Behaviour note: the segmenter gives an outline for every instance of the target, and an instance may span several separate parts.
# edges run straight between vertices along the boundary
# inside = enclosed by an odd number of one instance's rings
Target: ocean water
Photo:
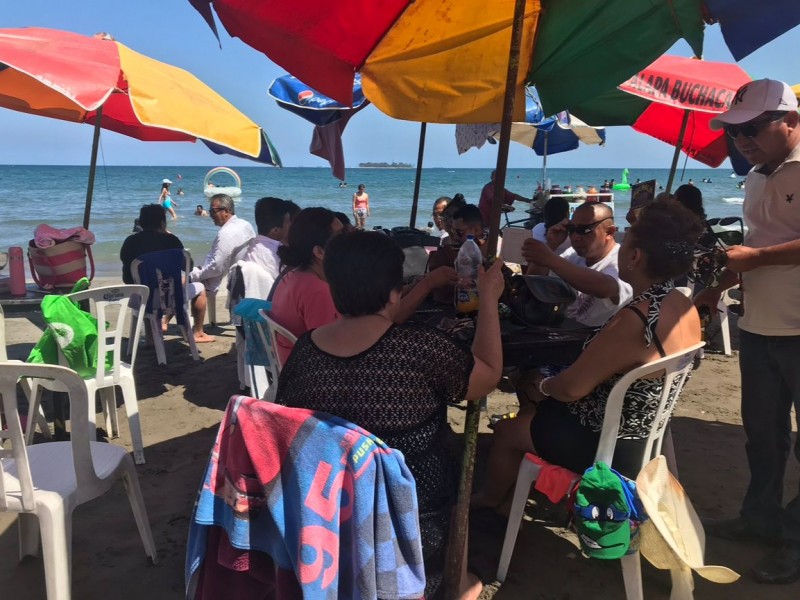
[[[90,226],[97,239],[93,249],[98,274],[114,276],[120,272],[118,253],[122,242],[130,232],[141,205],[157,201],[163,178],[172,180],[172,198],[179,204],[177,221],[168,220],[168,229],[179,237],[197,261],[203,260],[216,233],[212,220],[192,215],[197,204],[209,205],[202,191],[204,178],[209,169],[205,167],[101,167],[97,169]],[[367,225],[389,227],[408,224],[414,189],[415,169],[348,169],[348,187],[341,189],[327,168],[274,168],[253,166],[235,169],[242,179],[242,194],[236,203],[237,214],[254,224],[253,209],[256,200],[266,195],[295,200],[301,207],[323,206],[350,214],[351,198],[358,184],[364,183],[370,196],[371,212]],[[37,225],[44,223],[60,228],[82,225],[89,166],[0,166],[0,250],[17,245],[26,247]],[[426,227],[435,197],[461,192],[469,202],[477,202],[482,187],[488,180],[490,169],[439,169],[423,169],[417,227]],[[703,193],[705,207],[709,217],[740,215],[744,192],[735,185],[742,178],[731,178],[729,170],[693,169],[678,176],[673,188],[692,179]],[[621,169],[548,169],[547,176],[554,184],[599,187],[605,179],[621,180]],[[530,198],[542,176],[539,168],[508,170],[506,188]],[[639,169],[630,172],[629,181],[656,179],[660,185],[665,185],[668,169]],[[629,191],[615,194],[615,209],[624,218],[630,199]],[[230,177],[220,172],[213,178],[217,186],[234,185]],[[177,196],[178,188],[183,188],[184,196]],[[711,178],[713,183],[702,183],[703,178]]]

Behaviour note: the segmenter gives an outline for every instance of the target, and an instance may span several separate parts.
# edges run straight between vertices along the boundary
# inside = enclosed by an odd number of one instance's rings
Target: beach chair
[[[69,600],[71,596],[71,535],[73,510],[78,506],[96,498],[109,491],[117,480],[122,479],[147,556],[156,564],[157,554],[134,464],[125,450],[117,445],[90,441],[95,432],[86,384],[74,371],[63,366],[26,364],[18,361],[0,362],[0,389],[8,427],[0,432],[0,442],[10,443],[10,448],[0,447],[0,512],[18,513],[20,549],[20,558],[39,555],[40,532],[48,600]],[[16,383],[20,377],[32,377],[36,381],[52,381],[69,394],[71,402],[72,436],[70,442],[55,442],[25,446],[16,400]]]
[[[269,355],[269,372],[272,383],[268,388],[263,396],[264,400],[274,401],[277,390],[277,386],[278,380],[283,364],[280,359],[277,349],[277,336],[280,335],[292,343],[296,343],[297,339],[289,330],[280,325],[269,316],[263,309],[258,312],[264,321],[264,323],[255,323],[264,348],[267,348]]]
[[[8,359],[5,336],[5,326],[4,311],[0,305],[0,362],[7,362]],[[41,410],[37,410],[34,416],[35,421],[31,428],[38,426],[42,434],[47,441],[52,438],[50,430],[44,414]],[[27,399],[30,400],[31,394],[30,384],[27,379],[20,379],[19,383]],[[0,401],[0,430],[5,422],[4,417],[3,405]],[[27,430],[27,419],[24,426]]]
[[[150,327],[158,364],[163,365],[167,363],[161,319],[165,316],[174,316],[184,338],[187,342],[194,360],[200,360],[195,341],[190,318],[189,303],[191,299],[188,284],[184,283],[185,275],[190,271],[191,255],[185,249],[172,249],[144,254],[132,261],[131,272],[135,283],[146,285],[150,291],[144,312]],[[132,352],[129,344],[138,342],[138,337],[131,336],[129,340],[128,355]],[[138,317],[141,308],[138,304],[134,309],[134,315]]]
[[[607,401],[603,425],[595,461],[602,461],[612,467],[625,395],[633,381],[664,372],[664,384],[658,408],[652,422],[652,427],[642,449],[640,470],[655,456],[660,455],[670,415],[677,401],[688,374],[692,368],[695,354],[705,344],[701,342],[686,349],[634,369],[622,377],[611,390]],[[538,456],[527,453],[520,465],[509,518],[497,572],[497,579],[502,583],[506,578],[525,506],[532,485],[537,479],[541,471],[549,465]],[[641,600],[643,596],[639,551],[622,557],[621,562],[627,600]],[[675,387],[673,402],[669,402],[671,391]],[[574,480],[578,481],[582,475],[574,473]],[[571,491],[565,488],[564,496]]]
[[[97,320],[96,371],[83,379],[90,405],[88,409],[90,417],[94,423],[95,395],[99,390],[105,421],[106,430],[111,437],[119,437],[115,387],[121,388],[131,434],[134,458],[136,464],[144,464],[143,444],[136,389],[133,370],[138,344],[133,344],[129,362],[123,362],[122,337],[128,317],[132,322],[131,335],[137,341],[141,332],[143,312],[139,311],[138,317],[131,315],[130,299],[138,296],[146,304],[149,294],[148,288],[142,285],[121,285],[95,288],[72,294],[68,297],[75,302],[89,301],[92,314]],[[58,381],[35,377],[31,382],[31,393],[26,437],[29,444],[32,440],[34,416],[40,409],[42,388],[57,392],[68,392]],[[59,348],[59,361],[66,366],[67,362],[63,353]]]

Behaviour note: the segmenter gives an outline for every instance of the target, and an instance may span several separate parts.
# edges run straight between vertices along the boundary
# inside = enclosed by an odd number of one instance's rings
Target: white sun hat
[[[637,492],[649,518],[640,528],[640,553],[657,568],[671,570],[673,589],[669,600],[692,600],[693,594],[692,570],[709,581],[717,583],[731,583],[739,579],[739,574],[725,566],[704,565],[705,534],[700,520],[683,488],[668,470],[664,456],[658,456],[646,465],[636,479]]]
[[[162,180],[162,184],[172,184],[172,181],[166,178]]]

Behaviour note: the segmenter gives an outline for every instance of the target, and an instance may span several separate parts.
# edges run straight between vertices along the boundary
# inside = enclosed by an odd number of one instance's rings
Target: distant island
[[[405,169],[409,169],[415,166],[409,163],[399,162],[386,163],[388,162],[362,162],[357,165],[361,168],[386,168]]]

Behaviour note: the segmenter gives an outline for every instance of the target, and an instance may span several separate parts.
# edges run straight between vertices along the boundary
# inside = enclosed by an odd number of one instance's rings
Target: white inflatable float
[[[205,196],[209,198],[216,194],[226,194],[234,199],[241,195],[241,180],[238,174],[230,168],[224,167],[217,167],[210,170],[205,177],[203,187]],[[211,182],[211,178],[220,173],[223,173],[233,178],[235,185],[231,186],[218,186]]]

